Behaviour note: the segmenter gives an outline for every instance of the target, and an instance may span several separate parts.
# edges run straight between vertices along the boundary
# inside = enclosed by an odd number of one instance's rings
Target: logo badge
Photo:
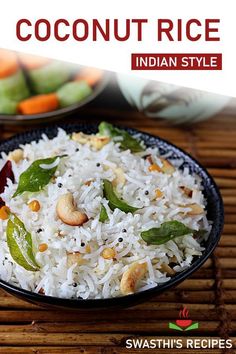
[[[200,328],[198,322],[194,322],[190,319],[188,318],[189,316],[189,312],[185,306],[179,313],[179,319],[176,320],[175,323],[169,322],[169,328],[174,330],[183,331],[188,331]]]

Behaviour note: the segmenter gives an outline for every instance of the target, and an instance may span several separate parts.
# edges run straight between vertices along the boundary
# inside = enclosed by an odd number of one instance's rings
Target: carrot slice
[[[83,69],[76,75],[75,80],[78,81],[82,81],[80,80],[86,81],[89,86],[95,86],[100,79],[101,79],[103,75],[103,71],[99,69],[95,68],[87,67]]]
[[[54,92],[49,94],[45,94],[34,96],[25,100],[21,101],[18,106],[18,111],[22,114],[27,114],[25,115],[43,113],[55,110],[59,107],[59,101],[57,96]]]
[[[32,55],[24,53],[18,53],[18,55],[19,59],[23,66],[29,70],[31,70],[36,69],[48,64],[51,60],[48,58]]]
[[[15,53],[8,50],[2,49],[0,49],[0,79],[2,79],[10,76],[17,72],[17,71],[19,67],[16,54]]]

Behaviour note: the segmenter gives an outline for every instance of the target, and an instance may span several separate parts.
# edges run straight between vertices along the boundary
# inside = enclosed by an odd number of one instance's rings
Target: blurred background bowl
[[[166,119],[175,124],[188,123],[195,123],[209,118],[224,108],[230,100],[230,97],[184,87],[166,83],[148,80],[145,79],[122,74],[117,74],[117,78],[118,84],[123,95],[130,104],[141,112],[150,117]]]
[[[24,115],[20,114],[12,115],[4,115],[0,114],[0,123],[5,124],[11,124],[16,125],[20,124],[47,123],[64,117],[76,112],[87,104],[95,99],[104,89],[107,85],[109,81],[109,74],[107,71],[103,76],[103,77],[97,85],[92,93],[84,99],[77,103],[73,105],[63,108],[58,109],[54,111],[43,113],[31,115]]]
[[[109,73],[99,69],[82,66],[42,57],[35,56],[23,53],[17,53],[0,48],[0,123],[5,124],[16,124],[40,123],[47,122],[58,119],[75,112],[93,100],[100,94],[109,82]]]

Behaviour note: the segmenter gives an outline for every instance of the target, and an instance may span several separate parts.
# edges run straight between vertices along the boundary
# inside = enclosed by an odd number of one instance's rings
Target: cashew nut
[[[175,271],[166,263],[162,263],[160,266],[161,272],[164,272],[171,276],[175,275]],[[159,263],[160,260],[158,258],[154,258],[153,260],[152,258],[152,264],[154,265],[158,263]],[[176,261],[177,260],[175,256],[171,258],[173,258],[173,262],[175,262],[174,257],[175,257]]]
[[[86,253],[91,253],[91,247],[88,243],[85,248]]]
[[[162,172],[170,175],[174,173],[175,171],[175,169],[173,165],[168,161],[162,158],[158,158],[161,160],[162,164],[162,166],[161,167],[155,163],[150,165],[149,167],[149,171],[153,171]]]
[[[88,143],[89,145],[93,147],[97,150],[99,150],[110,141],[110,137],[106,136],[102,136],[90,135],[85,134],[82,132],[78,132],[80,133],[73,133],[72,136],[72,140],[73,140],[80,143],[80,144],[84,144]]]
[[[171,263],[177,263],[178,261],[176,256],[175,255],[171,257],[170,260]]]
[[[89,186],[90,186],[93,181],[94,183],[94,179],[91,179],[86,181],[85,180],[84,185]]]
[[[146,262],[141,264],[135,262],[130,266],[128,270],[124,272],[121,281],[120,286],[121,294],[126,295],[134,293],[136,287],[139,280],[140,280],[144,277],[147,270],[147,264]]]
[[[67,253],[67,267],[69,268],[73,265],[75,264],[80,265],[82,265],[86,263],[86,260],[83,259],[83,255],[79,252],[74,252],[72,253]]]
[[[40,294],[45,295],[45,291],[44,288],[41,287],[38,292]]]
[[[14,161],[16,163],[20,162],[23,158],[23,150],[21,149],[15,149],[15,150],[11,152],[8,154],[8,158],[10,161]]]
[[[115,259],[116,255],[116,252],[114,248],[106,248],[102,251],[101,256],[105,259],[109,259],[107,260],[114,259]]]
[[[186,205],[183,207],[190,208],[192,209],[186,213],[189,215],[198,215],[204,213],[204,209],[199,205],[195,203],[193,204]]]
[[[181,186],[179,187],[186,196],[191,198],[193,193],[193,190],[189,188],[184,186]]]
[[[151,164],[153,164],[153,160],[151,155],[147,155],[146,158],[147,161]]]
[[[110,137],[104,136],[96,137],[98,136],[92,136],[91,142],[91,146],[93,146],[96,150],[100,150],[102,147],[110,142]]]
[[[175,275],[175,271],[166,263],[162,263],[160,267],[161,267],[161,271],[166,273],[171,276]]]
[[[88,143],[91,137],[90,135],[84,134],[83,132],[79,132],[77,133],[73,133],[72,136],[72,140],[73,140],[80,143],[80,144],[84,144]]]
[[[72,193],[67,193],[61,196],[60,196],[57,202],[56,210],[58,216],[65,224],[73,226],[79,226],[88,221],[88,218],[86,214],[76,210],[76,207],[74,203],[74,199]]]
[[[155,193],[156,198],[155,199],[161,198],[163,196],[163,192],[159,189],[157,189],[156,188]]]
[[[160,159],[162,163],[161,171],[167,174],[171,174],[170,175],[174,173],[175,172],[175,168],[173,166],[169,161],[162,158],[160,158]]]
[[[116,187],[119,184],[124,185],[124,184],[126,180],[124,173],[122,169],[123,168],[114,168],[113,170],[116,176],[114,180],[112,181],[112,185]]]

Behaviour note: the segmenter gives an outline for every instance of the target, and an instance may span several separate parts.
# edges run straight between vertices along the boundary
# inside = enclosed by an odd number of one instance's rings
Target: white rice
[[[177,169],[172,175],[148,171],[149,162],[142,157],[151,153],[156,163],[160,164],[158,148],[147,148],[145,152],[136,154],[119,150],[119,142],[110,142],[99,151],[95,151],[87,145],[82,145],[70,139],[66,132],[60,129],[56,138],[50,140],[45,134],[39,142],[20,146],[24,151],[24,160],[17,164],[13,163],[13,170],[17,183],[21,173],[27,169],[35,160],[65,154],[69,157],[54,161],[53,167],[58,165],[55,183],[50,183],[39,193],[25,193],[13,199],[12,196],[18,186],[10,181],[1,197],[10,208],[21,220],[32,236],[36,260],[40,266],[40,270],[35,272],[28,271],[17,264],[10,255],[6,240],[6,231],[7,221],[0,220],[0,279],[34,292],[44,291],[46,295],[68,298],[104,298],[121,296],[120,285],[122,275],[134,261],[147,262],[147,273],[138,285],[136,292],[148,289],[169,280],[170,276],[161,270],[161,263],[169,264],[173,255],[178,260],[173,269],[178,273],[190,266],[194,256],[201,256],[203,249],[199,242],[190,235],[180,237],[159,246],[147,245],[140,236],[141,232],[153,227],[159,227],[164,221],[177,220],[195,230],[204,229],[210,232],[210,225],[205,214],[190,216],[185,213],[190,210],[183,205],[196,203],[203,207],[206,206],[199,177],[191,175],[186,167],[182,172],[177,167],[182,164],[180,160],[175,161],[171,160]],[[129,205],[143,208],[132,214],[126,214],[118,209],[110,210],[107,200],[103,198],[102,179],[113,180],[115,167],[123,168],[126,180],[125,186],[117,185],[117,191]],[[87,214],[89,221],[80,227],[73,227],[65,224],[57,217],[55,207],[59,196],[69,192],[73,193],[77,206]],[[74,265],[68,269],[67,264],[67,252],[81,252],[86,262],[82,265]],[[116,260],[106,260],[100,255],[105,247],[115,248],[117,255]],[[110,220],[104,223],[98,222],[102,201]],[[35,198],[40,202],[41,208],[37,213],[31,211],[27,204]],[[195,190],[191,198],[187,198],[180,189],[180,185]],[[44,252],[39,252],[37,246],[45,242],[49,248]],[[155,191],[158,187],[164,194],[163,198],[155,199]],[[2,167],[8,158],[3,152],[0,167]],[[91,248],[91,253],[86,253],[87,243]],[[90,179],[94,180],[89,186],[84,183]],[[36,232],[41,228],[43,232]],[[60,182],[62,187],[57,187]],[[42,168],[48,168],[47,164]],[[150,192],[146,196],[145,191]],[[157,263],[152,259],[158,259]],[[123,241],[119,242],[121,236]]]

